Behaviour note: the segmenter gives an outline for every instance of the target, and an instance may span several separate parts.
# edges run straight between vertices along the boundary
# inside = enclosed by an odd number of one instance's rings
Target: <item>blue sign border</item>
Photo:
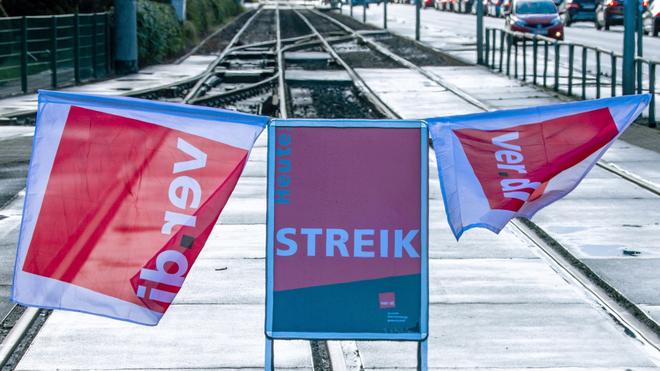
[[[424,121],[410,120],[364,120],[356,119],[336,120],[314,119],[294,119],[290,120],[272,119],[268,127],[267,201],[266,282],[266,296],[265,335],[270,339],[295,339],[314,340],[318,339],[341,340],[389,340],[412,341],[425,341],[428,336],[428,317],[429,299],[428,276],[428,170],[429,166],[428,161],[429,146],[428,126]],[[421,192],[420,218],[421,230],[420,238],[421,250],[421,278],[420,333],[361,333],[303,332],[276,332],[272,331],[273,311],[273,289],[274,213],[275,133],[276,127],[313,127],[360,128],[420,128]]]

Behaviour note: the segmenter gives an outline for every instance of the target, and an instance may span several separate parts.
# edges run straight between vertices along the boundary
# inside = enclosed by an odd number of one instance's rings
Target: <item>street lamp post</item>
[[[635,86],[635,75],[634,71],[635,67],[635,35],[637,12],[638,0],[624,0],[624,35],[622,75],[622,87],[624,95],[634,94]]]
[[[477,16],[476,25],[476,40],[477,64],[484,64],[483,57],[483,0],[476,0],[476,12]]]
[[[415,2],[416,15],[415,30],[415,40],[419,41],[420,39],[420,17],[421,1],[424,1],[422,0],[414,0]]]

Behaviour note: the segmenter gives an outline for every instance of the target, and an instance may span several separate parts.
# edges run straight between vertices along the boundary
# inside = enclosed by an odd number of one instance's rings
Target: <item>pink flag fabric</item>
[[[633,122],[649,103],[651,95],[637,95],[530,108],[427,119],[436,155],[440,180],[448,221],[457,240],[468,229],[482,227],[497,233],[514,217],[531,218],[536,212],[572,191],[624,130]]]
[[[28,177],[25,203],[16,259],[12,300],[24,305],[84,312],[147,325],[157,324],[176,296],[235,186],[254,143],[270,118],[215,109],[126,98],[114,98],[56,92],[41,91],[40,95],[33,151]]]

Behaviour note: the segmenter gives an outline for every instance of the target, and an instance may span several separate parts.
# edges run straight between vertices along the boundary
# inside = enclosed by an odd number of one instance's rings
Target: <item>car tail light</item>
[[[616,0],[607,0],[606,6],[607,5],[609,7],[614,7],[619,5],[619,2]]]

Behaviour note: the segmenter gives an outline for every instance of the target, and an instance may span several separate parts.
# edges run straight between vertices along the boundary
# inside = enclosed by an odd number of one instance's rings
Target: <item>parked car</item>
[[[434,2],[436,2],[433,0],[423,0],[423,7],[425,8],[429,7],[433,7],[434,6]]]
[[[623,25],[624,19],[624,4],[623,0],[596,0],[598,1],[595,12],[596,14],[596,18],[595,25],[598,30],[602,29],[609,30],[610,26],[615,25]]]
[[[643,13],[642,18],[643,16],[644,33],[647,34],[651,33],[654,36],[658,36],[660,29],[660,0],[655,0],[649,4]]]
[[[573,23],[578,22],[595,22],[596,16],[595,10],[596,8],[596,0],[564,0],[558,7],[560,15],[561,16],[565,26],[569,26]]]
[[[516,0],[512,2],[511,11],[507,13],[505,21],[505,26],[506,30],[542,35],[560,40],[564,40],[564,27],[555,4],[552,0]]]

